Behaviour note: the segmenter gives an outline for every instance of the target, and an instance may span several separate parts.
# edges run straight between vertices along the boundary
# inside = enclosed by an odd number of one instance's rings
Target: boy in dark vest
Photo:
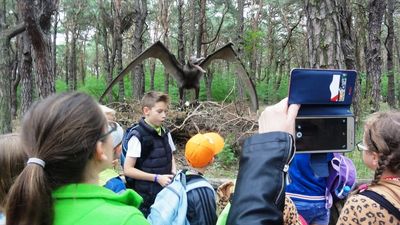
[[[127,180],[127,187],[133,189],[143,197],[143,202],[140,209],[146,218],[149,213],[149,208],[154,202],[156,195],[167,185],[172,181],[173,176],[176,172],[176,164],[172,153],[176,149],[169,131],[161,125],[166,118],[169,102],[168,95],[158,92],[147,92],[144,96],[141,102],[144,116],[137,124],[127,131],[127,148],[126,157],[124,163],[124,173]]]
[[[188,184],[199,179],[205,179],[203,176],[208,168],[214,161],[214,156],[218,154],[223,149],[224,141],[220,135],[216,133],[207,133],[203,134],[198,134],[194,136],[186,143],[185,150],[185,157],[190,167],[186,172],[187,185]],[[188,201],[187,218],[191,225],[215,225],[217,220],[216,209],[216,198],[214,190],[206,187],[199,187],[188,192],[187,197]]]

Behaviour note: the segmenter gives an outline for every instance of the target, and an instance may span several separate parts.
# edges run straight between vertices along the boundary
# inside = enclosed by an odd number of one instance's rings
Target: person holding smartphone
[[[231,206],[226,224],[232,225],[241,224],[260,224],[279,225],[283,224],[283,212],[285,197],[285,179],[288,166],[294,155],[295,148],[293,139],[295,119],[300,106],[296,104],[288,105],[288,101],[286,97],[285,99],[275,105],[266,108],[262,113],[259,119],[259,134],[254,135],[247,139],[244,144],[240,161],[239,171]]]

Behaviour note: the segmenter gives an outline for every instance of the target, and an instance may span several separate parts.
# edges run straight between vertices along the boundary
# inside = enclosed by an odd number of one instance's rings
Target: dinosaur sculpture
[[[202,68],[206,68],[213,60],[220,59],[238,63],[235,69],[239,70],[235,74],[242,80],[246,87],[252,103],[252,110],[255,111],[258,109],[258,99],[254,85],[243,65],[233,48],[233,44],[229,43],[209,55],[205,59],[201,58],[191,57],[185,65],[180,64],[173,54],[159,41],[158,41],[144,51],[131,62],[124,70],[120,72],[108,86],[100,98],[100,101],[111,91],[112,87],[135,67],[141,64],[145,60],[149,58],[157,58],[162,62],[167,72],[171,74],[177,82],[179,90],[179,95],[180,103],[183,104],[183,89],[195,89],[195,98],[197,102],[199,97],[200,81],[202,75],[207,72]]]

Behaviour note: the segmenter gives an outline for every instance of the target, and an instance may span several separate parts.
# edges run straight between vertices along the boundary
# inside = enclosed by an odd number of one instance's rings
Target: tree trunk
[[[135,24],[134,37],[132,46],[133,58],[137,56],[142,52],[144,43],[143,36],[145,22],[147,15],[147,0],[139,0],[135,2],[136,16],[135,20]],[[144,93],[144,80],[145,82],[143,64],[139,66],[136,66],[133,72],[133,98],[139,100],[141,99]]]
[[[109,47],[108,32],[107,27],[108,29],[108,24],[109,16],[108,16],[103,4],[103,0],[99,0],[99,5],[101,13],[101,23],[102,21],[101,28],[102,39],[104,50],[104,74],[106,77],[106,82],[108,86],[111,83],[113,78],[112,73],[112,67],[110,57],[110,51]],[[112,92],[111,90],[108,96],[108,101],[111,102],[112,100]]]
[[[206,93],[207,101],[211,101],[212,99],[212,80],[215,70],[214,66],[212,64],[207,70],[207,77],[208,78],[204,77],[206,89],[207,90]]]
[[[369,14],[368,19],[368,33],[367,52],[366,57],[367,75],[367,79],[371,81],[367,87],[367,96],[371,96],[372,98],[370,102],[372,106],[372,111],[374,112],[379,111],[380,105],[381,92],[380,88],[381,80],[381,66],[382,62],[381,53],[381,41],[380,37],[382,20],[386,5],[386,1],[382,0],[369,0],[368,5],[368,10]]]
[[[257,67],[258,61],[257,63],[258,56],[257,58],[258,53],[261,49],[258,48],[258,39],[254,39],[256,40],[252,40],[252,42],[251,55],[249,60],[250,68],[250,76],[253,81],[255,81],[257,76]],[[254,1],[252,7],[253,9],[257,9],[255,14],[253,14],[254,16],[250,18],[251,22],[251,28],[252,32],[258,32],[259,30],[259,25],[261,18],[262,12],[264,7],[263,5],[263,1]]]
[[[316,1],[306,0],[305,11],[307,18],[307,34],[308,46],[309,64],[311,68],[343,68],[343,55],[341,54],[340,37],[339,26],[337,18],[337,8],[334,1],[328,0]]]
[[[387,75],[388,79],[387,96],[387,101],[389,105],[392,109],[396,107],[395,98],[395,90],[394,69],[393,57],[394,43],[394,23],[393,19],[394,9],[394,0],[388,0],[387,7],[387,11],[386,16],[388,31],[387,37],[385,41],[385,45],[387,50],[387,71],[388,69]]]
[[[57,59],[56,55],[57,51],[57,42],[56,44],[57,35],[58,19],[59,13],[57,10],[55,15],[54,22],[53,33],[52,50],[52,57],[53,73],[56,78],[57,74]]]
[[[168,49],[169,47],[169,42],[168,38],[169,28],[169,1],[167,0],[159,0],[160,17],[159,21],[160,21],[162,27],[163,33],[161,36],[162,41],[163,39],[164,44]],[[170,76],[169,76],[164,67],[164,91],[165,93],[169,93],[169,86]]]
[[[150,75],[150,90],[154,90],[154,80],[156,67],[156,63],[155,60],[152,59],[150,62],[150,67],[149,71]]]
[[[21,84],[22,82],[21,89],[21,110],[20,114],[21,116],[25,114],[25,112],[27,112],[33,101],[34,79],[34,77],[32,73],[32,64],[31,47],[31,43],[27,33],[24,33],[23,36],[23,47],[22,45],[23,51],[21,67]]]
[[[268,26],[266,41],[267,39],[267,49],[266,47],[267,55],[267,75],[271,74],[273,72],[272,67],[273,69],[273,63],[275,60],[275,45],[276,41],[274,39],[274,28],[272,18],[274,11],[274,7],[272,6],[270,6],[267,13],[269,15],[266,20],[267,22],[267,28]],[[267,78],[267,82],[268,84],[268,80]]]
[[[238,6],[236,18],[237,28],[236,32],[237,32],[236,40],[238,57],[243,60],[244,51],[243,53],[244,41],[244,37],[243,39],[244,31],[244,15],[243,17],[244,9],[244,5],[245,1],[243,0],[237,0],[237,4]],[[239,101],[243,101],[244,97],[244,85],[242,80],[238,79],[239,75],[236,75],[236,85],[238,97]],[[237,73],[237,71],[234,72]]]
[[[365,55],[366,37],[366,27],[367,23],[365,13],[365,8],[362,6],[365,5],[365,0],[356,0],[357,2],[356,12],[355,19],[355,45],[356,59],[356,63],[358,71],[366,71],[365,59]]]
[[[0,115],[0,134],[8,133],[12,131],[11,122],[11,80],[9,74],[11,73],[10,62],[10,43],[8,38],[1,33],[0,40],[0,51],[1,56],[0,61]]]
[[[121,35],[119,39],[117,42],[117,49],[118,47],[116,62],[116,74],[118,74],[123,70],[122,53],[122,49],[123,45],[122,41],[122,37]],[[119,81],[119,86],[118,99],[119,101],[123,101],[125,97],[124,79],[123,79]]]
[[[205,41],[207,33],[205,32],[207,24],[206,9],[206,0],[200,0],[200,9],[198,18],[199,18],[198,32],[196,33],[198,34],[197,41],[197,58],[202,57],[200,56],[206,57],[207,55],[207,49],[205,46],[203,49],[203,44]],[[207,70],[207,73],[203,76],[205,84],[207,100],[210,101],[212,100],[212,92],[211,85],[212,87],[213,74],[215,70],[211,68],[210,69],[206,68],[203,68]]]
[[[156,67],[156,60],[155,58],[152,58],[148,60],[150,65],[149,64],[150,81],[150,85],[149,89],[152,90],[154,90],[154,82]],[[152,42],[154,43],[158,40],[159,36],[159,32],[160,24],[161,22],[159,17],[158,16],[155,22],[157,24],[155,24],[153,37],[154,37]]]
[[[196,24],[197,24],[196,20],[196,16],[198,11],[196,7],[197,3],[196,1],[189,1],[190,6],[191,10],[190,11],[191,15],[190,20],[190,24],[189,31],[191,35],[190,34],[190,38],[189,43],[190,41],[189,48],[189,56],[193,56],[194,55],[195,43],[196,36],[194,35],[196,30]]]
[[[111,67],[109,50],[108,39],[108,34],[107,29],[105,24],[103,24],[103,33],[102,31],[103,37],[104,55],[104,73],[106,77],[107,84],[109,84],[112,82],[112,78]],[[109,95],[109,99],[108,99],[111,103],[112,99],[112,90]]]
[[[338,7],[338,17],[340,26],[341,42],[341,48],[343,52],[344,60],[345,65],[347,70],[357,70],[356,62],[355,47],[354,29],[352,25],[352,17],[351,0],[336,0],[336,4]],[[360,92],[361,85],[361,81],[360,76],[357,76],[356,85],[355,85],[353,101],[353,110],[357,123],[361,114],[361,90]]]
[[[121,0],[115,0],[114,3],[114,30],[113,35],[115,44],[116,60],[116,74],[118,74],[123,70],[122,59],[122,44],[123,46],[122,39],[121,23],[122,17],[121,4]],[[123,79],[119,81],[119,86],[118,101],[122,101],[123,100],[125,95],[124,85],[124,81]]]
[[[199,0],[199,4],[200,10],[199,9],[197,18],[199,19],[198,24],[198,29],[196,33],[197,34],[196,41],[197,39],[196,50],[196,57],[199,58],[202,56],[202,43],[204,35],[205,26],[206,20],[206,16],[205,12],[206,8],[206,0]]]
[[[71,91],[75,91],[77,88],[77,50],[76,52],[77,33],[75,25],[73,25],[73,27],[71,31],[70,53],[69,58],[69,64],[68,62],[69,68],[69,81],[68,79],[69,86],[69,90]]]
[[[183,10],[184,1],[182,0],[178,0],[178,60],[183,66],[185,63],[185,55],[184,36],[183,27],[184,21]]]
[[[8,133],[12,131],[11,122],[11,80],[9,75],[11,74],[10,60],[10,39],[25,30],[25,26],[22,24],[7,30],[4,30],[5,25],[4,22],[4,11],[0,10],[0,72],[0,134]]]
[[[100,28],[99,25],[100,27],[99,23],[97,23],[96,28],[97,32],[96,30],[95,39],[95,69],[96,79],[99,79],[99,73],[100,75],[99,68],[99,42],[100,36],[99,32]]]
[[[55,93],[55,78],[53,73],[51,49],[50,31],[52,14],[56,11],[58,1],[42,0],[39,3],[41,10],[34,9],[34,6],[30,0],[21,0],[18,2],[22,13],[25,26],[32,43],[33,51],[32,53],[34,61],[37,78],[36,81],[38,89],[38,97],[43,98]],[[35,15],[36,10],[37,11],[44,13],[40,15]]]
[[[81,80],[83,86],[85,86],[86,76],[87,72],[86,70],[87,66],[86,59],[86,42],[88,39],[88,34],[86,31],[84,38],[84,39],[81,44],[78,51],[79,51],[79,72]]]
[[[399,68],[400,66],[400,41],[398,37],[399,36],[395,36],[395,46],[398,62]],[[398,100],[397,105],[398,103],[397,108],[399,108],[400,106],[400,91],[397,91],[397,98]],[[399,80],[397,80],[397,85],[400,86]]]
[[[69,31],[67,27],[66,26],[65,33],[65,56],[64,58],[65,82],[68,89],[69,90],[70,90],[69,87],[69,62],[70,58],[69,41]]]
[[[16,50],[14,56],[13,62],[11,64],[12,69],[11,74],[11,111],[12,119],[15,119],[17,115],[17,111],[18,107],[17,102],[17,89],[19,85],[21,78],[20,70],[18,69],[20,65],[20,61],[18,60],[21,58],[22,50],[21,52],[22,38],[18,36],[16,43]]]

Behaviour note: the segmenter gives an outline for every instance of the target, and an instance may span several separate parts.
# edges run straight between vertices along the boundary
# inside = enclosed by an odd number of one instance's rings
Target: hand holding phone
[[[294,104],[288,106],[288,98],[285,98],[278,103],[274,105],[266,107],[264,111],[261,114],[259,120],[259,133],[263,133],[276,131],[280,131],[287,132],[294,135],[294,129],[295,119],[297,115],[300,105]]]

